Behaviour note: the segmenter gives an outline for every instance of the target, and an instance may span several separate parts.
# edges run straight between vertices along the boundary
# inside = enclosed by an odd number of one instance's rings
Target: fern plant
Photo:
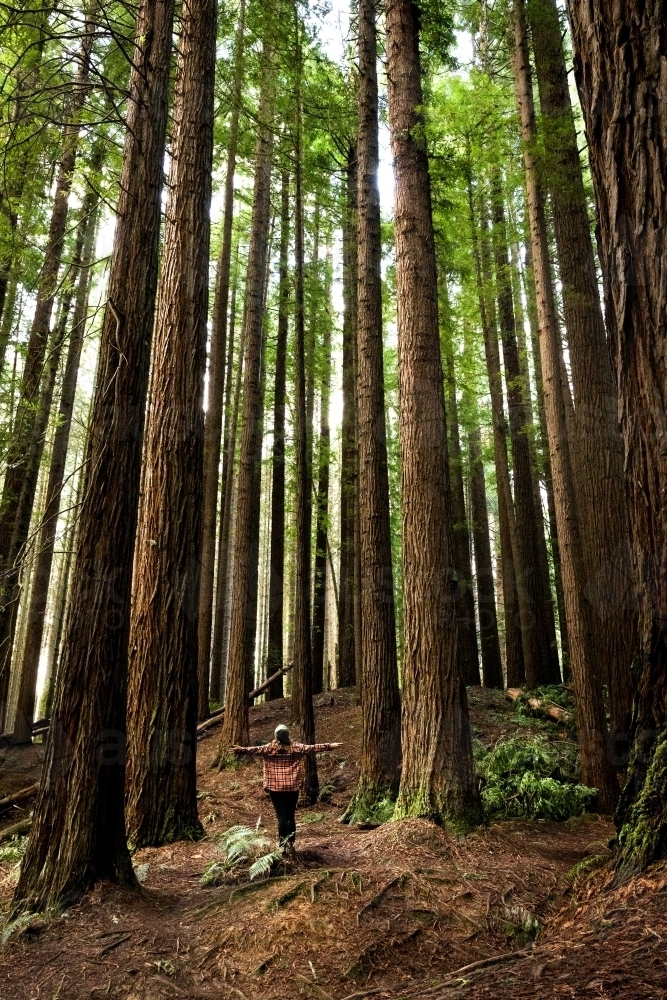
[[[493,816],[536,818],[561,821],[579,815],[592,805],[597,791],[578,783],[578,755],[576,745],[563,741],[549,741],[540,736],[529,739],[514,738],[499,743],[488,749],[477,743],[475,747],[477,771],[482,783],[482,799],[487,812]]]
[[[200,880],[202,886],[218,885],[227,874],[237,872],[250,862],[248,874],[251,881],[258,877],[268,874],[274,864],[281,860],[281,855],[275,851],[267,851],[271,843],[265,832],[260,829],[260,818],[254,828],[244,825],[236,825],[227,830],[219,839],[217,845],[224,859],[210,862]]]

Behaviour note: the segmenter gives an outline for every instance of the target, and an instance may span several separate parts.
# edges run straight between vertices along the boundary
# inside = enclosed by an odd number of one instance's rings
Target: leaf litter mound
[[[661,866],[617,889],[610,889],[606,845],[613,829],[607,820],[589,814],[567,822],[503,820],[474,833],[463,842],[425,820],[409,820],[368,830],[343,826],[337,822],[355,787],[360,746],[360,711],[351,693],[338,692],[317,701],[317,739],[345,742],[343,749],[320,758],[320,781],[326,800],[298,812],[297,860],[249,883],[247,873],[229,872],[216,887],[199,885],[206,868],[221,857],[215,843],[233,825],[261,826],[272,839],[276,829],[271,807],[261,788],[261,770],[253,764],[220,773],[209,768],[216,746],[215,730],[200,744],[199,775],[200,814],[208,839],[137,852],[135,862],[145,880],[141,897],[101,884],[62,919],[36,921],[15,934],[0,952],[0,997],[4,1000],[86,1000],[104,996],[134,1000],[174,997],[255,1000],[360,1000],[367,996],[394,1000],[455,997],[660,997],[667,997],[667,970],[659,943],[667,936],[667,866]],[[473,691],[469,700],[477,737],[491,747],[504,737],[544,735],[544,725],[527,729],[498,693]],[[265,742],[278,722],[289,721],[289,702],[272,702],[251,710],[252,742]],[[0,898],[6,908],[12,887],[3,882]],[[10,869],[0,864],[0,874],[12,881]]]

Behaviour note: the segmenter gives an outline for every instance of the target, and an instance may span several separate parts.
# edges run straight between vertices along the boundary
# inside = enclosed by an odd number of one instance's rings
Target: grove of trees
[[[667,853],[667,220],[666,4],[654,0],[390,0],[341,6],[349,29],[338,47],[327,11],[297,0],[174,1],[25,3],[0,8],[0,464],[0,733],[16,747],[45,739],[45,761],[12,915],[66,906],[102,878],[134,887],[131,850],[204,835],[197,814],[197,724],[218,720],[216,767],[232,767],[231,747],[248,742],[251,691],[280,700],[301,742],[316,743],[313,697],[335,688],[355,688],[363,717],[359,784],[343,821],[426,818],[464,834],[485,821],[474,764],[467,689],[567,686],[574,694],[582,783],[597,790],[597,810],[615,816],[617,877],[640,870]],[[308,756],[302,799],[312,805],[320,794],[316,762]]]

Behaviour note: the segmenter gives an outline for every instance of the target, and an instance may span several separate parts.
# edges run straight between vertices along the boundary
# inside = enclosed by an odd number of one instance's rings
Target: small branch
[[[261,684],[249,694],[249,700],[250,704],[261,694],[268,689],[271,684],[280,677],[288,673],[292,668],[294,664],[290,664],[275,673]],[[197,726],[197,734],[203,733],[209,729],[221,723],[225,711],[224,707],[217,710],[206,720]]]

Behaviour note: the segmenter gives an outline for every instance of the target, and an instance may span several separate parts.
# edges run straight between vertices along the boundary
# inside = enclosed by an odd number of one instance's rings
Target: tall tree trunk
[[[237,359],[233,407],[225,406],[230,418],[226,421],[222,476],[220,528],[219,532],[217,560],[218,570],[216,585],[214,627],[213,633],[210,694],[213,701],[219,704],[224,700],[228,647],[227,614],[231,565],[232,514],[235,497],[235,480],[237,439],[243,381],[245,346],[245,307]],[[232,293],[229,347],[233,349],[235,332],[236,288]],[[232,371],[232,356],[230,353],[226,394],[230,391]]]
[[[304,273],[304,310],[306,301],[309,305],[305,336],[306,394],[306,422],[309,494],[312,504],[314,477],[314,413],[315,391],[315,371],[317,363],[320,304],[320,265],[319,256],[320,234],[320,205],[317,199],[314,206],[312,258]]]
[[[477,427],[468,435],[471,483],[471,508],[476,570],[483,680],[484,686],[490,688],[503,688],[503,677],[497,621],[493,569],[486,494],[484,468],[481,452],[481,430]]]
[[[24,519],[29,517],[26,507],[32,508],[36,503],[38,510],[47,499],[38,495],[39,486],[44,491],[46,485],[44,475],[40,478],[41,461],[45,445],[62,349],[65,341],[73,292],[72,272],[66,278],[55,325],[48,343],[46,360],[42,376],[39,397],[37,401],[25,469],[26,475],[17,509],[17,523],[22,530]],[[13,660],[18,668],[11,672],[11,681],[6,722],[9,728],[14,728],[13,739],[19,743],[29,742],[31,737],[29,718],[19,718],[14,715],[22,679],[20,669],[25,649],[24,641],[27,630],[27,619],[25,615],[21,616],[21,633],[16,632],[19,622],[19,604],[22,590],[29,594],[32,590],[36,557],[35,549],[28,544],[29,522],[25,532],[26,542],[18,548],[15,562],[17,570],[11,597],[15,605],[11,625],[11,644],[13,648]],[[80,261],[81,245],[77,240],[73,269],[77,268]],[[29,700],[29,694],[24,690],[24,699]]]
[[[330,456],[330,431],[329,422],[331,367],[331,266],[327,262],[327,275],[324,286],[326,300],[320,363],[321,373],[320,430],[318,457],[318,482],[316,504],[316,537],[314,570],[312,648],[313,674],[313,695],[323,692],[326,614],[327,580],[327,551],[328,543]]]
[[[262,390],[264,307],[270,224],[270,207],[273,137],[272,123],[276,81],[274,58],[270,43],[265,40],[262,57],[262,79],[258,112],[259,128],[255,156],[255,173],[251,235],[246,285],[244,386],[243,395],[243,424],[238,476],[233,564],[231,628],[225,704],[226,708],[218,755],[221,766],[225,766],[230,746],[248,744],[248,699],[251,675],[254,670],[258,581],[257,547],[259,535],[263,400]]]
[[[617,818],[623,824],[620,836],[620,874],[624,876],[664,856],[667,839],[667,807],[664,791],[667,737],[667,524],[664,499],[667,483],[664,442],[667,399],[665,286],[662,278],[666,249],[664,177],[667,169],[664,136],[667,129],[663,94],[666,51],[663,2],[628,0],[622,5],[593,0],[585,5],[568,4],[576,52],[575,71],[585,119],[600,228],[599,247],[608,296],[607,317],[620,397],[621,423],[625,445],[626,479],[633,552],[636,564],[636,595],[640,625],[638,659],[641,666],[630,773]]]
[[[54,708],[32,831],[12,907],[14,913],[66,903],[102,877],[131,886],[136,883],[128,850],[124,817],[126,679],[132,564],[140,481],[141,450],[157,275],[161,199],[173,17],[172,1],[145,0],[138,17],[131,75],[127,125],[113,257],[110,272],[87,457],[86,479],[66,637],[58,677]]]
[[[560,676],[553,623],[553,608],[549,586],[541,507],[536,509],[536,492],[533,477],[534,473],[528,434],[528,415],[524,398],[523,381],[518,349],[501,180],[496,176],[493,187],[493,237],[499,317],[504,360],[513,466],[513,475],[518,558],[515,562],[520,613],[523,657],[527,685],[531,690],[542,684],[560,683]]]
[[[447,410],[449,437],[451,496],[453,522],[455,567],[457,579],[456,588],[457,619],[458,623],[457,652],[460,667],[467,686],[480,686],[480,670],[475,611],[469,528],[465,502],[465,491],[461,450],[453,350],[450,342],[446,348],[445,364],[447,391]]]
[[[44,259],[38,281],[36,306],[29,337],[22,379],[20,400],[11,443],[7,457],[7,467],[0,504],[0,585],[3,591],[0,606],[0,732],[4,725],[12,650],[12,641],[18,604],[17,585],[19,571],[17,556],[28,536],[37,478],[34,468],[34,452],[31,448],[37,411],[37,403],[46,355],[53,306],[58,286],[58,279],[66,233],[69,199],[76,161],[80,128],[79,116],[86,97],[91,55],[95,28],[91,20],[86,20],[74,85],[69,124],[64,128],[62,152],[58,168],[55,194]]]
[[[627,598],[632,582],[632,565],[629,538],[629,522],[624,483],[623,448],[619,427],[616,391],[603,318],[577,132],[571,102],[561,23],[555,0],[530,0],[527,6],[533,42],[547,157],[546,177],[553,203],[553,219],[562,289],[563,304],[574,393],[576,447],[579,459],[575,462],[582,520],[582,535],[588,598],[594,609],[593,627],[600,665],[609,687],[612,739],[621,755],[630,732],[633,692],[631,665],[637,641],[637,615]]]
[[[568,681],[570,676],[569,661],[569,646],[562,577],[562,571],[557,526],[553,481],[550,459],[540,352],[539,333],[532,250],[529,236],[526,252],[526,264],[524,288],[527,300],[532,352],[534,363],[536,394],[545,491],[547,496],[547,506],[552,557],[554,568],[555,585],[561,643],[563,678]]]
[[[238,142],[240,108],[242,96],[244,60],[245,0],[240,2],[234,52],[234,79],[231,97],[231,117],[226,170],[223,221],[223,240],[218,261],[216,287],[210,345],[207,411],[204,428],[204,451],[201,562],[198,622],[198,719],[205,719],[209,713],[209,678],[213,616],[217,510],[225,382],[225,364],[232,247],[232,229],[234,210],[234,182]]]
[[[279,302],[274,389],[274,409],[272,465],[270,568],[270,581],[267,668],[267,676],[271,676],[283,667],[283,652],[285,533],[285,422],[286,390],[286,359],[287,355],[289,290],[288,271],[289,236],[289,172],[283,171],[281,185],[281,224],[279,270]],[[285,693],[282,674],[270,687],[268,693],[268,699],[281,699]]]
[[[78,508],[84,476],[80,473],[75,503],[67,518],[61,541],[63,553],[56,584],[53,602],[53,613],[49,638],[46,650],[46,666],[43,693],[38,711],[39,718],[51,718],[53,707],[53,698],[64,625],[74,549],[75,549]]]
[[[379,162],[376,6],[372,0],[361,0],[359,5],[358,164],[358,294],[357,361],[357,423],[359,462],[358,496],[361,551],[361,594],[362,660],[360,667],[362,719],[362,750],[358,785],[348,812],[349,818],[369,819],[384,800],[396,798],[401,757],[401,724],[396,641],[396,620],[394,599],[384,385],[381,261],[381,215],[377,175]]]
[[[134,845],[153,845],[200,836],[203,832],[198,819],[196,781],[197,666],[197,618],[201,544],[204,425],[203,400],[206,354],[217,0],[192,0],[184,9],[178,49],[173,115],[174,131],[154,343],[144,456],[144,484],[138,519],[130,641],[128,697],[128,752],[126,820],[130,839]]]
[[[301,78],[303,70],[300,26],[295,7],[296,53],[297,65],[296,69],[295,188],[295,440],[296,470],[296,571],[295,626],[292,708],[293,718],[299,721],[302,741],[310,745],[314,742],[315,728],[312,698],[312,658],[310,629],[312,492],[308,464],[308,448],[306,346],[304,307],[304,235],[302,173],[302,109]],[[319,784],[315,754],[305,758],[305,773],[302,794],[305,803],[316,802],[319,791]]]
[[[494,454],[496,473],[501,551],[506,663],[506,681],[508,687],[521,686],[525,679],[515,570],[516,526],[510,482],[507,442],[507,426],[504,409],[495,302],[492,290],[491,257],[488,236],[488,223],[484,212],[482,216],[482,239],[477,238],[477,225],[472,184],[470,179],[468,185],[469,208],[480,312],[485,348],[486,364],[490,390],[493,426]]]
[[[535,151],[536,127],[523,0],[514,0],[514,46],[511,52],[517,105],[521,120],[540,335],[540,345],[547,421],[561,555],[572,673],[576,696],[578,729],[584,783],[598,789],[600,809],[610,811],[615,803],[619,787],[607,751],[606,723],[600,682],[596,674],[594,640],[590,625],[590,607],[585,595],[585,573],[566,423],[565,408],[561,379],[559,342],[549,256],[544,198],[538,175],[538,165]]]
[[[81,352],[84,340],[93,253],[97,226],[99,198],[96,188],[91,188],[84,198],[78,238],[81,244],[78,286],[52,450],[45,508],[37,543],[37,556],[28,613],[28,624],[21,666],[21,677],[16,720],[14,726],[14,739],[18,742],[29,742],[31,734],[30,724],[34,716],[36,687],[60,506]],[[104,153],[102,147],[97,162],[91,160],[91,172],[95,183]],[[78,247],[72,263],[77,264]]]
[[[482,813],[473,769],[471,737],[464,680],[457,664],[456,613],[452,579],[454,556],[443,379],[437,308],[437,284],[428,163],[419,110],[423,104],[419,47],[419,11],[413,0],[388,0],[386,16],[388,97],[395,182],[395,228],[398,312],[400,411],[403,464],[404,654],[403,669],[403,764],[396,816],[423,816],[457,824],[477,823]]]
[[[357,147],[355,143],[348,151],[343,229],[343,281],[344,299],[342,377],[343,408],[341,434],[342,439],[340,483],[341,487],[340,509],[341,531],[338,649],[338,687],[353,687],[356,683],[355,637],[355,513],[357,490],[356,435],[356,373],[358,296],[357,279],[357,200]]]

